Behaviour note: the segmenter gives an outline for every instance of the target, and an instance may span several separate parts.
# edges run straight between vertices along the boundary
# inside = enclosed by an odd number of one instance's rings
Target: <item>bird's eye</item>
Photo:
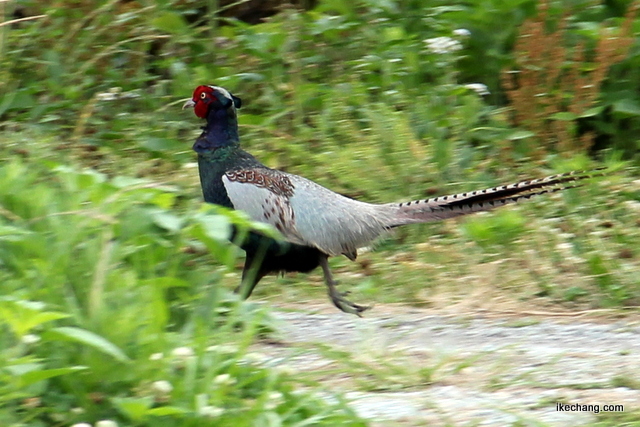
[[[201,93],[200,97],[201,99],[205,99],[206,97],[206,93],[202,92],[204,93]]]

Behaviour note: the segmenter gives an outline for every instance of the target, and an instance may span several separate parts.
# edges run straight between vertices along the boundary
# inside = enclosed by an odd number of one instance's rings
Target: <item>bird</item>
[[[252,155],[240,147],[237,112],[242,107],[242,100],[223,87],[212,85],[201,85],[196,87],[191,98],[184,104],[183,109],[193,108],[196,117],[207,120],[192,148],[197,153],[200,181],[205,202],[245,212],[252,220],[268,224],[278,230],[282,237],[278,239],[256,231],[242,233],[234,227],[230,239],[247,253],[240,284],[235,290],[245,299],[249,297],[260,280],[267,274],[290,272],[308,273],[320,266],[322,271],[330,300],[339,310],[359,316],[370,307],[354,303],[346,299],[347,292],[339,292],[327,258],[343,255],[354,262],[359,249],[366,246],[387,231],[400,226],[436,221],[492,209],[542,195],[580,186],[582,180],[591,177],[590,172],[575,171],[473,191],[399,203],[374,204],[356,200],[336,193],[306,178],[267,167]]]

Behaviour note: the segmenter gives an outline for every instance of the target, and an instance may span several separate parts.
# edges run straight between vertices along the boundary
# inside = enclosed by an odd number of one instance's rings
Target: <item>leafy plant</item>
[[[175,210],[176,194],[172,188],[137,179],[118,177],[111,179],[100,173],[49,163],[32,167],[16,159],[0,167],[0,176],[7,185],[0,190],[0,262],[3,267],[0,306],[0,340],[3,344],[0,354],[0,418],[9,425],[69,424],[85,420],[113,419],[128,425],[219,425],[227,423],[250,425],[257,420],[289,425],[314,418],[320,426],[348,420],[358,423],[356,417],[342,405],[333,405],[311,395],[294,393],[294,382],[274,371],[243,360],[254,337],[273,330],[266,311],[250,304],[243,304],[219,287],[219,277],[234,263],[238,251],[227,240],[231,224],[244,230],[253,225],[240,213],[208,208],[185,215]],[[212,272],[210,254],[222,263]]]
[[[624,59],[635,39],[631,28],[638,9],[638,3],[633,3],[629,8],[616,35],[609,29],[593,29],[589,33],[593,40],[573,41],[574,46],[568,46],[570,15],[565,12],[563,16],[552,21],[550,15],[551,2],[544,0],[539,4],[536,16],[524,22],[514,48],[518,70],[502,72],[502,81],[514,112],[513,117],[514,124],[532,131],[536,138],[536,155],[539,159],[547,151],[554,148],[568,156],[575,152],[586,152],[592,148],[596,135],[593,131],[579,132],[578,119],[596,116],[604,110],[598,101],[601,86],[610,67]],[[582,31],[582,36],[586,35],[588,31]]]

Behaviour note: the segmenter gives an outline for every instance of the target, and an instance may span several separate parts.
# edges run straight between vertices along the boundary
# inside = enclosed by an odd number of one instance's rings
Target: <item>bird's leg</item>
[[[240,294],[243,299],[248,299],[252,293],[255,287],[258,283],[267,273],[262,267],[267,248],[267,243],[262,243],[257,253],[253,253],[247,252],[240,285],[235,288],[234,293]]]
[[[265,274],[260,269],[258,265],[251,265],[255,263],[252,263],[248,258],[245,264],[245,268],[243,269],[241,283],[234,289],[234,293],[241,295],[242,299],[248,299],[252,293],[254,289],[257,284]]]
[[[361,318],[361,313],[370,308],[370,306],[362,306],[349,301],[344,298],[344,294],[339,292],[336,288],[338,282],[333,279],[328,263],[328,257],[325,255],[320,255],[319,263],[323,271],[325,282],[328,288],[328,294],[333,304],[343,312],[355,314]]]

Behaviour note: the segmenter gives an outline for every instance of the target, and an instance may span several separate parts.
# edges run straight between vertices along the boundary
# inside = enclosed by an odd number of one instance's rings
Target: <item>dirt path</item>
[[[325,304],[320,312],[277,311],[276,316],[280,321],[281,341],[260,345],[259,351],[268,355],[269,362],[321,381],[328,389],[345,392],[351,406],[376,426],[470,425],[493,426],[525,425],[580,426],[594,421],[594,413],[586,411],[557,411],[556,403],[599,405],[601,412],[605,405],[624,405],[625,412],[640,408],[640,321],[630,318],[612,319],[535,315],[508,316],[485,312],[449,315],[426,310],[394,306],[377,306],[362,319],[334,311]]]

